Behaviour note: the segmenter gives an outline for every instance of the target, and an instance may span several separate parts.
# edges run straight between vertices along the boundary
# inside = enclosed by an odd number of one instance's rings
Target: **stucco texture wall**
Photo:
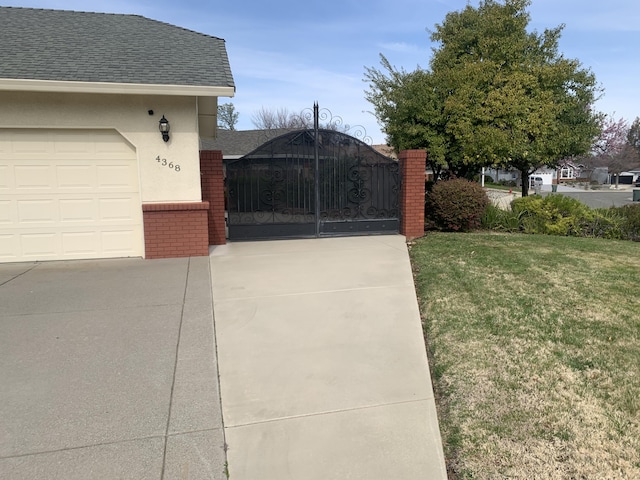
[[[193,97],[181,97],[128,95],[18,92],[0,91],[0,103],[3,113],[0,117],[0,128],[29,128],[42,129],[63,128],[86,129],[114,129],[133,146],[137,155],[140,182],[141,202],[146,203],[179,202],[201,202],[197,99]],[[163,115],[169,120],[171,129],[169,142],[164,142],[158,129],[158,122]],[[153,115],[148,114],[149,110],[153,110]]]

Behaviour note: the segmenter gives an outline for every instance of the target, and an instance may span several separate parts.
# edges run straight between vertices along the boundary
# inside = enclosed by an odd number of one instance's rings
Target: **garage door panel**
[[[56,258],[60,249],[60,238],[55,232],[47,233],[35,232],[37,233],[24,233],[20,235],[20,243],[22,251],[22,256],[26,259],[34,259],[43,260]]]
[[[62,251],[64,256],[77,258],[83,256],[95,256],[99,254],[100,250],[100,238],[99,233],[94,230],[89,231],[61,232]]]
[[[20,248],[20,237],[16,234],[4,233],[0,233],[0,262],[19,261],[21,249]]]
[[[7,165],[0,165],[0,192],[5,191],[11,188],[14,188],[14,180],[13,175],[9,166]],[[3,153],[4,152],[0,151],[0,156],[4,157]]]
[[[103,191],[123,191],[138,190],[137,185],[133,185],[137,180],[137,172],[133,169],[131,165],[123,164],[118,165],[98,165],[97,170],[97,188]]]
[[[100,221],[111,222],[115,221],[120,222],[133,222],[136,215],[136,210],[140,208],[139,204],[135,204],[131,199],[126,197],[124,198],[103,198],[99,200]]]
[[[39,200],[18,200],[17,204],[18,208],[18,222],[23,225],[38,224],[47,224],[54,225],[58,220],[58,211],[56,203],[53,199],[41,199]]]
[[[96,216],[97,200],[92,198],[79,198],[75,199],[61,199],[59,202],[60,222],[65,224],[70,223],[76,223],[80,222],[85,224],[89,224],[93,223]]]
[[[132,256],[131,249],[131,244],[135,237],[132,231],[123,229],[117,230],[112,230],[104,229],[101,233],[102,250],[112,256]]]
[[[28,191],[39,190],[44,190],[49,191],[54,190],[55,172],[49,165],[43,164],[38,165],[34,164],[29,165],[16,165],[13,170],[14,174],[14,182],[16,190]]]
[[[87,132],[77,131],[79,132],[71,132],[62,130],[57,132],[52,132],[52,136],[54,151],[57,157],[67,158],[77,156],[83,156],[86,158],[93,158],[95,151],[95,138],[95,134],[91,134],[87,135]]]
[[[6,200],[0,200],[0,225],[4,226],[8,226],[13,224],[16,222],[15,203],[14,201]]]
[[[57,189],[61,189],[66,191],[73,190],[92,190],[96,188],[97,183],[95,167],[92,165],[83,164],[79,165],[59,165],[56,167]]]
[[[0,224],[2,228],[0,239],[0,261],[23,261],[83,258],[102,258],[124,256],[142,256],[143,248],[142,212],[139,192],[138,171],[135,150],[114,131],[33,131],[0,129],[0,152],[7,152],[0,159]]]
[[[54,144],[50,134],[37,130],[32,131],[26,130],[10,132],[10,136],[9,147],[12,154],[19,158],[32,155],[37,155],[42,156],[52,152],[54,149]]]

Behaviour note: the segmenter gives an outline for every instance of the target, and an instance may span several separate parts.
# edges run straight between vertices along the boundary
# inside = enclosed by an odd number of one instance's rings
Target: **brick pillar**
[[[192,202],[188,203],[170,203],[142,204],[145,242],[145,258],[151,259],[158,258],[169,258],[195,256],[207,256],[209,252],[207,225],[207,211],[210,205],[206,202]]]
[[[200,151],[200,158],[201,182],[202,198],[203,202],[209,202],[208,219],[209,245],[222,245],[226,243],[225,212],[225,200],[222,151]]]
[[[401,212],[400,233],[410,240],[424,236],[425,194],[425,173],[427,152],[424,150],[404,150],[399,153],[399,161],[400,165],[402,186],[401,193]]]

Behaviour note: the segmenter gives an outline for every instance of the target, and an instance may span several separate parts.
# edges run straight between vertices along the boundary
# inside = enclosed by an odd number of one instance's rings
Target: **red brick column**
[[[142,204],[145,242],[145,257],[149,259],[158,258],[168,258],[194,256],[207,256],[209,252],[207,221],[208,202],[196,202],[192,203],[172,203]]]
[[[400,165],[402,186],[401,193],[401,203],[400,208],[401,212],[400,233],[410,240],[424,236],[425,194],[425,175],[426,159],[427,153],[423,150],[404,150],[399,153],[399,161]]]
[[[202,200],[209,203],[208,220],[209,245],[222,245],[226,243],[225,212],[225,200],[222,151],[200,151],[200,158]]]

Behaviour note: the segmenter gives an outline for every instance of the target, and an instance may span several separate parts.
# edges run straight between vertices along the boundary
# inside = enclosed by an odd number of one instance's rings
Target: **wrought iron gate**
[[[400,180],[398,162],[384,156],[362,141],[338,131],[318,128],[317,105],[314,110],[315,128],[289,132],[264,144],[249,154],[237,160],[225,161],[229,236],[231,240],[365,234],[397,232],[399,227],[399,198]]]

